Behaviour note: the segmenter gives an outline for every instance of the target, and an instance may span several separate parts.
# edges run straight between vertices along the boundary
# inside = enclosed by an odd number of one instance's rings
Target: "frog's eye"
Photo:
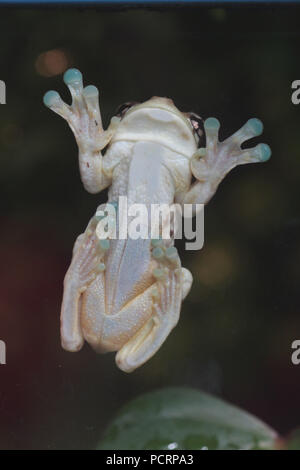
[[[116,112],[116,116],[123,118],[126,113],[130,108],[136,104],[136,102],[128,102],[126,103],[125,103],[120,106],[119,107]]]
[[[201,126],[203,123],[203,119],[198,115],[194,113],[190,113],[189,116],[190,121],[193,128],[196,134],[200,137],[202,134]]]

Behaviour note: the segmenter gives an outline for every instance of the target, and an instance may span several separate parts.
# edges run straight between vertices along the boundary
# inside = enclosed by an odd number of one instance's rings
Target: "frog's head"
[[[117,114],[121,120],[112,140],[112,142],[121,141],[149,141],[161,144],[166,146],[177,152],[189,157],[196,151],[201,133],[200,126],[200,117],[192,113],[183,113],[178,110],[171,99],[158,97],[154,97],[143,103],[126,103],[120,107]]]

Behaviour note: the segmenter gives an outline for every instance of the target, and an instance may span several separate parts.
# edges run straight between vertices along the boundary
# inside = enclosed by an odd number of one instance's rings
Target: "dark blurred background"
[[[0,259],[0,338],[7,343],[7,365],[0,366],[0,447],[4,449],[67,449],[93,448],[100,438],[106,425],[120,406],[141,393],[165,386],[176,385],[195,387],[215,394],[254,413],[284,435],[300,424],[300,368],[291,364],[291,342],[300,337],[299,283],[300,279],[300,108],[291,103],[291,82],[300,78],[299,50],[300,38],[299,8],[269,7],[263,8],[233,8],[81,9],[64,8],[42,9],[0,9],[0,78],[7,84],[7,105],[0,105],[1,211]],[[87,344],[80,353],[66,353],[60,347],[59,318],[63,278],[70,260],[73,242],[106,194],[91,195],[84,191],[79,176],[75,141],[65,122],[43,106],[42,96],[49,89],[57,89],[68,102],[69,98],[61,74],[71,65],[83,71],[86,84],[92,83],[100,87],[102,116],[106,126],[118,105],[128,101],[142,101],[154,95],[172,97],[179,109],[196,112],[203,117],[216,116],[221,122],[221,139],[231,134],[250,117],[259,117],[265,124],[264,136],[255,140],[269,143],[274,153],[269,163],[240,166],[227,177],[205,211],[205,246],[200,252],[184,252],[183,243],[178,244],[184,264],[194,275],[193,289],[183,305],[180,322],[156,356],[130,376],[115,367],[114,354],[96,355]]]

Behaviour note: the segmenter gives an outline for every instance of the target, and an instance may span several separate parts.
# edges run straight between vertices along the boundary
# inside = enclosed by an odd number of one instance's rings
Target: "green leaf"
[[[107,430],[97,449],[116,450],[155,450],[170,449],[185,450],[208,449],[264,449],[274,447],[277,436],[276,432],[255,417],[246,412],[219,399],[197,390],[186,388],[167,388],[140,396],[122,408]]]
[[[284,448],[288,450],[300,450],[300,428],[297,428],[291,432],[287,438],[286,441],[283,442]]]

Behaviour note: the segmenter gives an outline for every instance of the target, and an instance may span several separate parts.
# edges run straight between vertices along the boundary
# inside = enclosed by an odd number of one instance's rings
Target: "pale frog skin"
[[[69,69],[63,77],[72,95],[72,102],[70,106],[63,102],[57,92],[51,91],[44,96],[44,103],[67,121],[75,136],[79,150],[79,164],[82,182],[87,192],[96,193],[108,187],[108,201],[116,205],[119,196],[127,196],[129,203],[168,203],[207,203],[226,174],[237,165],[268,160],[271,154],[270,149],[265,143],[244,151],[240,144],[262,132],[262,123],[257,119],[251,119],[238,131],[222,143],[218,141],[219,121],[212,117],[205,121],[206,148],[198,148],[200,132],[196,132],[189,114],[180,112],[170,99],[154,97],[144,103],[134,105],[120,117],[113,117],[106,132],[102,127],[97,88],[93,86],[82,87],[82,74],[76,69]],[[95,231],[99,219],[93,216],[85,232],[78,237],[74,245],[72,262],[65,276],[61,318],[61,335],[63,348],[69,351],[79,351],[86,340],[97,352],[116,351],[116,363],[122,371],[131,372],[152,357],[178,322],[182,301],[191,289],[192,274],[182,266],[173,240],[130,239],[124,240],[99,240]],[[100,152],[106,147],[104,157]],[[192,184],[192,175],[196,181]]]

